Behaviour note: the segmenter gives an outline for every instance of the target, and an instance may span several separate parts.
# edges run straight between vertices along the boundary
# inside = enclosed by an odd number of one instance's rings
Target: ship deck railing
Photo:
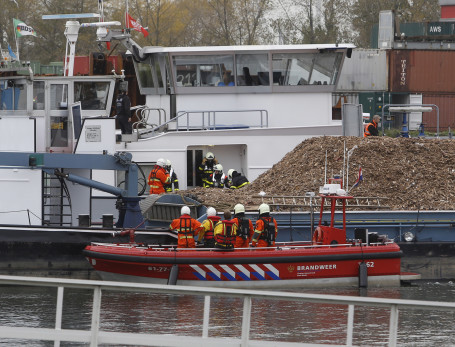
[[[312,208],[318,208],[320,205],[320,196],[316,195],[303,195],[299,196],[295,195],[253,195],[252,198],[264,203],[269,204],[273,211],[287,210],[300,211],[309,210]],[[367,197],[354,197],[345,201],[348,208],[377,209],[388,209],[389,207],[382,202],[388,198],[384,197],[365,196]],[[330,206],[330,202],[327,198],[323,206]],[[340,202],[336,200],[336,206],[338,207],[342,206]]]
[[[267,291],[164,285],[55,278],[10,276],[0,275],[0,285],[7,285],[55,288],[57,292],[55,320],[55,328],[23,326],[23,322],[16,320],[14,325],[0,325],[0,339],[16,339],[22,341],[54,341],[54,346],[60,346],[61,341],[85,343],[93,347],[104,344],[115,345],[172,346],[267,346],[313,346],[317,344],[306,342],[267,341],[251,338],[252,309],[254,300],[282,300],[329,305],[344,305],[347,310],[345,341],[337,341],[337,346],[352,346],[354,333],[354,315],[356,307],[363,306],[372,308],[379,307],[389,309],[388,346],[397,346],[399,315],[401,309],[402,315],[406,314],[407,310],[427,310],[431,312],[442,310],[453,314],[455,310],[455,302],[422,301],[384,298],[344,296],[272,291]],[[103,325],[101,320],[102,300],[102,293],[107,291],[153,293],[163,295],[163,297],[181,295],[204,296],[204,305],[199,308],[203,310],[202,335],[184,335],[140,333],[109,331]],[[243,299],[243,313],[241,325],[241,335],[237,338],[209,337],[211,302],[212,297],[233,298]],[[73,288],[93,290],[93,300],[90,330],[67,329],[62,326],[62,319],[64,308],[64,288]],[[406,343],[413,343],[412,336],[408,335]],[[236,320],[224,322],[235,327]],[[268,315],[274,312],[263,312],[261,314]],[[40,296],[36,295],[36,301],[40,300]],[[362,341],[361,344],[368,343],[372,341]],[[327,317],[327,326],[331,320]],[[305,320],[312,319],[308,315]],[[1,307],[6,309],[6,303]],[[286,326],[284,321],[281,326]],[[37,308],[39,314],[39,304]]]
[[[268,111],[263,109],[219,110],[201,110],[179,111],[175,117],[166,121],[166,113],[164,109],[158,108],[137,107],[135,114],[139,120],[133,124],[133,133],[136,139],[147,137],[152,137],[160,133],[173,131],[218,130],[226,130],[256,128],[268,128],[269,120]],[[231,119],[241,120],[243,123],[235,123]],[[154,112],[159,117],[150,117]]]

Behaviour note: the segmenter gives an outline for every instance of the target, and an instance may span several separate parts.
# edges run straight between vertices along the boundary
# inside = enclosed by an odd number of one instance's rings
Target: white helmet
[[[210,207],[207,210],[207,214],[208,218],[210,216],[216,216],[216,212],[217,213],[215,209],[216,208]]]
[[[166,160],[166,166],[171,167],[171,161],[170,160]]]
[[[213,160],[215,157],[213,153],[211,152],[207,152],[206,156],[204,157],[208,160]]]
[[[270,213],[270,208],[268,204],[263,203],[259,206],[258,210],[260,215],[264,214],[265,213]]]
[[[228,177],[231,181],[232,178],[232,175],[235,170],[234,169],[230,169],[228,172]]]
[[[161,167],[165,167],[166,163],[165,159],[161,158],[159,158],[156,163],[156,165],[157,165]]]
[[[244,205],[240,204],[236,204],[234,207],[234,214],[236,215],[240,213],[245,213],[245,209]]]
[[[190,208],[187,206],[183,206],[181,209],[181,215],[190,215]]]
[[[221,164],[217,164],[214,166],[214,170],[217,171],[221,171],[222,173],[223,169],[223,168]]]

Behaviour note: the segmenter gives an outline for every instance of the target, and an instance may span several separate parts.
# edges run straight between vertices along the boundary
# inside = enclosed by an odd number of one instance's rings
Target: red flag
[[[128,27],[140,32],[146,37],[149,35],[148,31],[141,26],[138,22],[127,13],[126,14],[126,21],[128,25],[127,25]]]

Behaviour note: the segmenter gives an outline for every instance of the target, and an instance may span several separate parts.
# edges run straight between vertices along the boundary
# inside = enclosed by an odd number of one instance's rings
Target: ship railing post
[[[204,338],[208,338],[208,328],[209,324],[210,308],[210,301],[211,297],[208,295],[206,295],[204,301],[204,306],[203,325],[203,330],[202,337]]]
[[[349,305],[348,310],[348,316],[347,329],[347,333],[346,346],[352,346],[353,335],[354,319],[354,305]]]
[[[55,330],[61,330],[62,315],[63,307],[63,299],[64,287],[60,286],[59,286],[57,290],[57,294],[56,313]],[[55,341],[54,339],[54,347],[59,347],[60,345],[60,340],[56,339]]]
[[[243,347],[247,347],[249,344],[250,323],[251,321],[251,309],[252,303],[251,296],[247,295],[244,299],[243,312],[242,326],[241,345]]]
[[[391,347],[396,347],[397,339],[398,321],[398,317],[399,313],[397,305],[392,304],[391,309],[390,316],[389,337],[389,342],[388,346]]]
[[[101,286],[97,286],[94,288],[93,299],[92,317],[91,326],[91,337],[90,346],[93,347],[97,347],[98,345],[98,336],[100,323],[100,319],[101,297]]]

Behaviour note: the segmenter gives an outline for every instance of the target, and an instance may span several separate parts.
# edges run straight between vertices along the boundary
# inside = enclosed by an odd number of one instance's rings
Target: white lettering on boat
[[[324,270],[332,270],[336,269],[336,264],[328,264],[324,265],[307,265],[297,266],[297,270],[300,271],[305,271]]]

